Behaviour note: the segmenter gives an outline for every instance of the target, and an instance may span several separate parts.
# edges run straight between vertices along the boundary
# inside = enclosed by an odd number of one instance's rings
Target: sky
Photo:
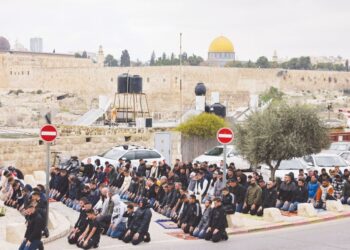
[[[54,48],[57,54],[84,50],[97,53],[99,44],[103,46],[105,54],[110,53],[119,58],[122,50],[127,48],[132,60],[138,60],[145,61],[149,60],[153,49],[158,57],[164,52],[168,54],[172,52],[179,55],[179,34],[182,33],[183,52],[199,55],[206,59],[209,45],[214,38],[221,35],[228,37],[234,44],[237,60],[254,60],[260,56],[264,55],[271,58],[275,49],[279,58],[288,58],[302,56],[341,56],[345,58],[350,58],[350,1],[346,0],[129,0],[125,1],[121,0],[0,0],[0,36],[7,37],[13,47],[16,40],[28,48],[30,37],[42,37],[44,42],[44,51],[51,52]]]

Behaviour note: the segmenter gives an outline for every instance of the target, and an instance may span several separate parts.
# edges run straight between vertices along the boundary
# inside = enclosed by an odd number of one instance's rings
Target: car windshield
[[[205,154],[205,155],[210,156],[221,156],[223,153],[223,148],[221,147],[216,147],[212,149],[206,153]]]
[[[331,150],[346,151],[347,149],[347,144],[333,143],[332,143],[330,147],[330,151]]]
[[[278,169],[281,170],[296,170],[303,169],[303,167],[299,160],[286,160],[282,161]]]
[[[98,156],[110,159],[117,160],[121,158],[125,153],[126,151],[114,148],[112,149],[111,149],[100,155]]]
[[[315,160],[317,165],[320,167],[333,167],[337,166],[342,167],[347,167],[347,165],[345,161],[340,157],[334,156],[315,156]]]

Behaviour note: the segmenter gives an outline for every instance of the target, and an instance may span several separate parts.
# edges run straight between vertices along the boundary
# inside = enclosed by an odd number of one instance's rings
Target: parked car
[[[299,174],[299,169],[303,169],[306,174],[309,170],[313,170],[313,167],[308,165],[307,163],[300,158],[293,158],[295,159],[281,161],[281,163],[279,167],[276,171],[275,173],[275,177],[280,177],[283,181],[283,179],[285,175],[290,173],[291,172],[293,173],[295,178],[297,178]],[[263,164],[261,167],[261,173],[263,177],[264,180],[267,181],[270,179],[271,175],[271,171],[268,165]]]
[[[338,154],[339,154],[346,151],[350,151],[350,142],[333,142],[332,144],[331,142],[330,148],[327,150],[322,151],[325,153]]]
[[[346,160],[349,166],[350,162],[350,151],[346,151],[339,154],[339,156],[340,156],[345,160]]]
[[[307,164],[311,167],[314,167],[315,170],[318,170],[319,173],[323,167],[324,168],[328,171],[336,166],[339,166],[342,171],[346,169],[350,169],[350,167],[346,161],[341,157],[339,155],[333,154],[320,153],[320,154],[304,156],[302,159]]]
[[[100,159],[102,165],[104,165],[106,161],[115,166],[118,162],[119,159],[130,160],[133,167],[137,167],[139,164],[139,159],[143,159],[149,162],[156,161],[162,161],[165,159],[157,150],[133,145],[119,145],[121,146],[116,146],[109,149],[103,153],[99,155],[88,157],[81,162],[86,163],[88,158],[90,158],[93,163],[96,159]]]
[[[223,159],[223,146],[216,146],[203,154],[197,157],[193,160],[194,164],[196,162],[202,163],[203,162],[208,162],[208,164],[216,164],[220,167],[220,163]],[[226,154],[227,165],[228,165],[233,162],[234,163],[236,168],[239,169],[246,170],[250,170],[251,168],[251,164],[245,159],[240,155],[239,155],[234,146],[235,145],[227,145],[227,156]]]

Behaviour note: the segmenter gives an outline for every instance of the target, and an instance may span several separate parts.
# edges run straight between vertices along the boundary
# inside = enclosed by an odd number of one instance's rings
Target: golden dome
[[[227,38],[223,36],[218,36],[220,37],[215,38],[210,45],[209,50],[209,52],[214,53],[219,53],[223,52],[230,53],[234,53],[234,48],[232,42]]]

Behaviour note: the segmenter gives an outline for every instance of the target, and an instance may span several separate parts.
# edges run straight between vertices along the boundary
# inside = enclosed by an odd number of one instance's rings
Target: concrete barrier
[[[272,222],[280,222],[284,221],[282,216],[280,210],[276,208],[265,208],[264,210],[264,214],[263,216],[264,220]]]
[[[228,215],[227,216],[228,227],[233,228],[237,228],[246,226],[245,225],[243,215],[240,213],[237,213]]]
[[[48,229],[55,229],[59,226],[59,222],[57,218],[57,215],[55,211],[51,210],[49,213]]]
[[[326,209],[327,211],[336,212],[342,212],[344,211],[344,207],[342,203],[341,204],[340,200],[327,200],[326,203]]]
[[[6,226],[6,241],[14,244],[18,244],[19,245],[23,240],[26,228],[24,223],[12,223],[7,225]]]
[[[45,185],[46,183],[46,175],[45,171],[33,171],[33,174],[35,179],[38,184],[41,184]]]
[[[24,175],[24,182],[27,184],[32,185],[30,186],[34,187],[38,184],[37,183],[33,175]]]
[[[297,213],[298,211],[298,216],[309,217],[316,217],[317,215],[317,213],[312,203],[300,203],[299,205],[298,203]]]

